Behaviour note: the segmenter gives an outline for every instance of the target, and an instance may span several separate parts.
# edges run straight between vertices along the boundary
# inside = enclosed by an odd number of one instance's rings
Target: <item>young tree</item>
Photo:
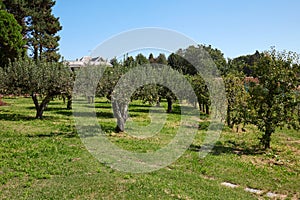
[[[4,10],[0,10],[0,63],[0,67],[4,67],[4,66],[8,65],[9,62],[14,60],[20,57],[25,54],[25,48],[24,50],[25,41],[23,40],[21,32],[22,28],[18,23],[12,14],[6,13],[8,12]]]
[[[38,61],[40,62],[35,62],[29,59],[16,61],[10,64],[4,70],[4,78],[5,92],[12,94],[30,94],[36,109],[36,118],[42,119],[44,110],[50,101],[56,96],[65,93],[70,94],[72,89],[73,80],[72,77],[72,73],[69,67],[63,65],[62,63],[46,62]]]
[[[234,126],[239,124],[246,120],[246,115],[245,117],[247,102],[247,95],[244,84],[244,76],[240,74],[234,74],[230,73],[225,76],[224,79],[227,101],[227,118],[226,120],[229,127],[233,128]]]
[[[265,53],[254,65],[251,69],[254,77],[258,79],[259,83],[251,82],[249,90],[250,97],[249,102],[251,110],[250,119],[253,124],[258,126],[259,130],[263,131],[264,135],[262,136],[261,141],[265,148],[270,148],[271,135],[275,132],[275,128],[283,126],[287,124],[295,128],[299,126],[299,121],[293,111],[299,99],[296,99],[296,90],[300,83],[299,74],[300,72],[298,56],[294,53],[288,52],[277,52],[274,48],[270,51]]]
[[[201,111],[204,113],[209,114],[210,99],[209,98],[209,92],[204,80],[201,76],[197,74],[198,75],[190,76],[189,75],[189,79],[191,83],[196,95],[197,95],[198,102],[200,111]]]

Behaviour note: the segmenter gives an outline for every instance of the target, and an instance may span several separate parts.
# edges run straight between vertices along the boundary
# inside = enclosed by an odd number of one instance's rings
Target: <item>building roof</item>
[[[74,61],[66,61],[66,62],[70,67],[71,68],[77,68],[84,67],[90,65],[101,65],[112,66],[109,62],[101,57],[97,57],[93,58],[89,56],[83,56],[82,58],[78,59],[77,59]]]

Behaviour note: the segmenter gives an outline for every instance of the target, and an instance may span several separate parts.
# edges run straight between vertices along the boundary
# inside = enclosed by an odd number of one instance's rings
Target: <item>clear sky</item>
[[[119,33],[133,29],[147,27],[157,27],[170,29],[181,33],[191,38],[199,44],[209,44],[216,48],[220,49],[225,55],[225,57],[233,58],[241,55],[254,53],[256,49],[260,51],[267,50],[273,45],[280,50],[286,49],[300,53],[300,0],[147,0],[57,0],[55,7],[52,9],[55,16],[60,17],[60,22],[64,29],[58,33],[61,37],[60,44],[60,52],[66,60],[72,60],[87,55],[99,44],[109,38]]]

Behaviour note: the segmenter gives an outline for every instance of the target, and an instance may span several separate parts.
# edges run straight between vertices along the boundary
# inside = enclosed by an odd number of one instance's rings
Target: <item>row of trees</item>
[[[112,60],[113,67],[107,71],[98,86],[98,95],[110,97],[119,78],[131,68],[143,64],[166,64],[183,74],[190,82],[193,87],[198,99],[198,104],[201,111],[209,114],[210,102],[208,87],[203,78],[192,65],[185,58],[186,55],[195,55],[204,49],[209,54],[219,70],[225,84],[226,95],[227,99],[227,115],[226,122],[229,127],[236,125],[254,124],[264,133],[261,142],[266,149],[270,147],[271,136],[275,131],[276,127],[288,126],[296,129],[300,127],[300,117],[299,113],[300,97],[300,71],[299,58],[296,53],[283,51],[279,52],[272,48],[268,51],[264,52],[256,52],[252,55],[243,56],[227,61],[219,49],[214,49],[210,46],[199,45],[198,47],[192,46],[186,49],[181,49],[175,54],[171,54],[167,59],[162,53],[155,59],[151,53],[148,59],[140,53],[135,58],[129,57],[120,63]],[[165,98],[168,103],[168,107],[167,112],[172,112],[172,103],[176,101],[176,97],[168,88],[158,85],[147,85],[136,91],[132,97],[142,99],[151,103],[159,103],[160,99]],[[118,130],[123,130],[118,127]]]
[[[114,67],[108,67],[97,86],[96,95],[107,97],[110,101],[116,85],[120,78],[130,70],[140,65],[151,66],[158,68],[162,65],[167,65],[185,76],[190,82],[198,98],[198,103],[200,110],[209,114],[210,102],[208,87],[204,80],[191,64],[184,59],[185,54],[194,54],[204,48],[208,51],[214,61],[221,72],[225,85],[227,100],[227,117],[226,122],[228,126],[232,127],[239,124],[255,124],[264,134],[260,141],[266,148],[270,148],[270,143],[271,135],[275,132],[275,128],[286,125],[293,128],[299,128],[299,83],[300,78],[299,59],[297,54],[289,52],[278,52],[274,49],[262,53],[256,52],[255,54],[236,58],[227,62],[220,51],[209,46],[200,45],[196,47],[193,46],[183,50],[180,49],[177,54],[171,54],[167,59],[163,53],[155,58],[151,53],[148,59],[141,54],[134,57],[126,57],[121,63],[114,59],[110,60]],[[25,59],[10,64],[0,70],[0,76],[1,80],[0,85],[2,94],[30,94],[32,98],[37,111],[36,118],[42,118],[43,112],[50,100],[57,95],[66,95],[70,101],[75,74],[68,67],[61,63],[35,61],[32,59]],[[166,99],[168,104],[167,112],[172,112],[172,105],[177,99],[170,89],[162,85],[153,84],[149,83],[136,90],[125,102],[135,99],[141,99],[152,104],[160,104],[161,99]],[[117,131],[124,131],[124,125],[128,117],[127,113],[128,109],[122,107],[118,120]],[[115,109],[120,108],[120,105],[114,105]],[[175,83],[177,88],[181,84]],[[165,77],[167,80],[173,77]],[[40,103],[38,96],[40,96]]]
[[[203,77],[192,64],[204,59],[203,50],[207,52],[217,67],[224,81],[227,97],[227,125],[231,127],[237,124],[245,124],[250,123],[255,125],[266,134],[260,139],[267,149],[270,145],[270,139],[276,127],[287,124],[294,128],[299,127],[299,94],[299,58],[295,53],[285,52],[277,52],[274,48],[267,52],[258,52],[254,54],[226,60],[221,51],[210,46],[198,45],[179,50],[166,58],[165,54],[161,54],[155,58],[152,53],[147,59],[142,53],[135,57],[127,56],[121,63],[116,59],[111,60],[113,67],[107,69],[97,87],[96,95],[111,98],[118,80],[127,72],[139,65],[151,65],[157,68],[161,65],[167,65],[185,76],[190,82],[197,96],[197,103],[201,111],[209,114],[211,101],[209,97],[209,88]],[[0,63],[1,93],[30,94],[37,110],[36,117],[41,118],[48,103],[56,95],[66,95],[70,101],[75,74],[65,65],[57,62],[61,56],[57,53],[59,37],[55,34],[62,28],[58,19],[52,13],[52,8],[56,2],[52,0],[37,0],[33,1],[23,0],[0,0]],[[168,104],[167,112],[172,112],[172,105],[177,99],[170,89],[162,85],[148,84],[135,91],[130,99],[141,99],[152,104],[160,104],[161,99],[165,98]],[[124,107],[119,117],[117,131],[124,131],[124,124],[128,116],[125,112],[129,111]],[[114,105],[115,109],[121,105]],[[16,58],[20,61],[13,62]],[[180,84],[175,85],[180,89]],[[171,77],[165,77],[168,81]],[[42,102],[39,102],[38,94]]]

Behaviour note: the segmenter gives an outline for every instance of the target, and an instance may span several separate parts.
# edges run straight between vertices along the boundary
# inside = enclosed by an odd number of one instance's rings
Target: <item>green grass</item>
[[[266,192],[270,191],[282,194],[287,194],[289,198],[300,198],[299,190],[300,186],[300,133],[294,130],[281,129],[272,136],[272,149],[264,152],[257,148],[260,133],[252,126],[246,127],[247,132],[237,133],[225,128],[213,151],[203,159],[199,159],[198,150],[204,137],[207,122],[201,122],[201,128],[189,150],[184,153],[182,157],[167,167],[154,172],[138,174],[116,171],[96,160],[87,150],[76,133],[72,111],[65,109],[66,105],[59,100],[51,102],[44,114],[44,120],[34,120],[35,112],[31,98],[3,98],[10,105],[0,107],[0,199],[256,199],[260,196],[243,191],[244,187],[258,188]],[[103,99],[96,99],[96,110],[100,125],[107,133],[107,137],[115,144],[127,150],[138,152],[154,151],[166,145],[176,134],[180,118],[180,108],[175,106],[175,114],[169,114],[165,125],[160,133],[146,139],[138,139],[125,134],[114,134],[115,123],[110,105]],[[150,107],[139,102],[133,102],[130,106],[130,115],[136,123],[146,126],[151,121],[147,113]],[[224,180],[240,185],[241,187],[233,189],[220,185]]]

